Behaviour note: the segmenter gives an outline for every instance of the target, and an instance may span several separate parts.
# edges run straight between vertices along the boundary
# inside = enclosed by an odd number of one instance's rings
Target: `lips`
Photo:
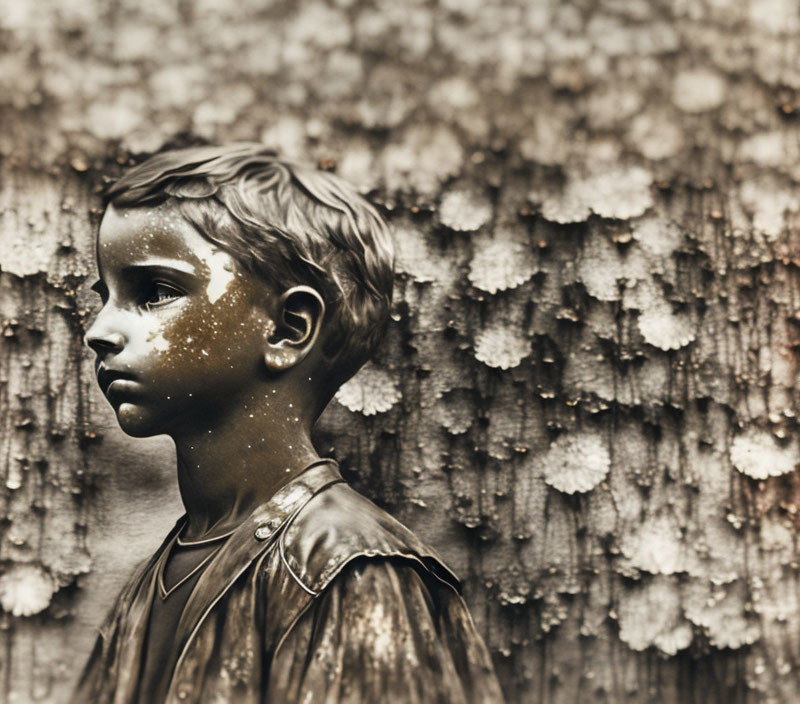
[[[113,383],[114,389],[120,390],[135,383],[135,378],[133,374],[110,369],[101,364],[97,370],[97,377],[98,383],[103,394],[107,396]]]

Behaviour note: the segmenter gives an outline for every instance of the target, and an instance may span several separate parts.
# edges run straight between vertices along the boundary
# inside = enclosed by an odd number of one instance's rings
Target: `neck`
[[[189,520],[182,536],[188,541],[219,535],[234,528],[258,506],[269,500],[282,486],[298,475],[310,464],[319,459],[310,438],[312,421],[290,402],[282,401],[280,396],[272,396],[268,404],[255,403],[253,396],[238,406],[242,410],[233,417],[208,423],[197,423],[191,432],[172,435],[176,446],[179,489]]]

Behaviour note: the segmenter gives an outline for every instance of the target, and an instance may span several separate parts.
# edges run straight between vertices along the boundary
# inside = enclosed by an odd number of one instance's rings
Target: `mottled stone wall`
[[[101,174],[170,142],[257,140],[337,170],[384,206],[395,229],[399,255],[394,322],[376,359],[342,389],[320,424],[319,449],[336,453],[351,480],[439,549],[464,580],[467,598],[493,653],[510,702],[794,703],[800,684],[796,356],[800,327],[798,236],[800,161],[800,11],[792,0],[489,2],[485,0],[280,2],[70,1],[25,3],[0,1],[0,390],[2,497],[0,524],[0,702],[63,701],[110,601],[134,563],[153,550],[180,510],[171,474],[169,443],[126,439],[96,389],[81,334],[91,313],[92,244]]]

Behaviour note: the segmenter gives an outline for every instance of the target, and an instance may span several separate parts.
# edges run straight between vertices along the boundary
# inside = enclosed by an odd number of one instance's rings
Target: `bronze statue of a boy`
[[[313,424],[338,388],[371,356],[385,328],[392,292],[393,250],[388,230],[376,210],[336,176],[281,159],[261,145],[182,149],[156,155],[128,172],[111,187],[97,242],[99,280],[94,286],[104,305],[85,337],[96,354],[97,379],[126,434],[139,437],[167,433],[176,443],[179,487],[186,511],[155,554],[133,575],[105,623],[72,701],[82,704],[213,702],[290,704],[356,702],[500,702],[501,695],[489,656],[459,594],[457,578],[411,532],[344,483],[333,460],[319,458],[309,437]]]

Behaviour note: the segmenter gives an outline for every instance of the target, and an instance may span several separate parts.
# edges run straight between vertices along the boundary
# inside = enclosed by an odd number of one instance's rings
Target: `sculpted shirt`
[[[148,655],[147,636],[157,594],[158,565],[184,523],[182,518],[153,557],[139,569],[120,596],[100,634],[72,704],[133,704],[154,691],[165,691],[165,703],[330,704],[388,701],[403,704],[494,704],[503,701],[489,655],[460,596],[458,582],[438,557],[396,520],[344,484],[333,464],[322,464],[308,470],[288,484],[246,519],[215,553],[190,586],[168,648],[162,681],[148,683],[148,693],[139,690]]]

